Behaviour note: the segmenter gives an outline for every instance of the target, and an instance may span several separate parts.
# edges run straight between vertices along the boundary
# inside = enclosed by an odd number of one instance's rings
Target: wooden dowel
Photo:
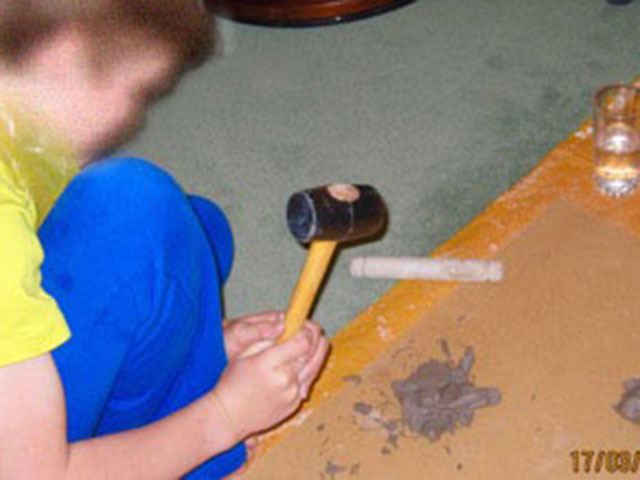
[[[481,282],[490,281],[495,282],[503,279],[503,267],[501,262],[493,261],[458,259],[433,259],[417,257],[359,257],[352,260],[350,270],[352,276],[358,277],[394,279],[434,280],[445,281],[474,281]]]

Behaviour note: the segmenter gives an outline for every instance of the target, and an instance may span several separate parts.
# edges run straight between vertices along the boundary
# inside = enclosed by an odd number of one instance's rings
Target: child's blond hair
[[[122,40],[136,38],[144,42],[159,39],[178,51],[181,67],[202,59],[211,51],[214,37],[212,15],[205,9],[203,0],[0,0],[0,63],[10,66],[18,65],[43,38],[54,33],[62,27],[73,26],[86,33],[94,48],[96,63],[104,65],[122,48]]]

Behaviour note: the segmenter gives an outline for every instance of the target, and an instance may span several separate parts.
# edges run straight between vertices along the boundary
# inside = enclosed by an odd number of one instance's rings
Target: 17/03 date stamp
[[[640,450],[635,451],[625,450],[586,450],[575,450],[570,452],[570,460],[573,473],[636,473],[640,471]]]

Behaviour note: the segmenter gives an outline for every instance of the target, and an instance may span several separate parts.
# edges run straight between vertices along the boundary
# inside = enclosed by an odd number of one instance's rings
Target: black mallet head
[[[375,234],[384,224],[387,216],[385,204],[376,189],[368,185],[334,184],[297,192],[290,197],[287,207],[287,221],[290,231],[297,240],[303,243],[307,243],[316,240],[328,240],[340,242],[357,240]]]

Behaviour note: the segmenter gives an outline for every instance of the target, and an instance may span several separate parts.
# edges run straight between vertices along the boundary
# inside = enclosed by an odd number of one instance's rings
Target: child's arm
[[[49,354],[16,364],[0,368],[0,479],[31,478],[42,480],[111,478],[122,480],[129,478],[150,479],[177,478],[212,456],[229,448],[249,434],[269,427],[291,414],[300,404],[303,385],[299,379],[301,359],[308,361],[326,347],[326,343],[314,341],[314,335],[307,330],[289,341],[256,355],[238,361],[226,371],[216,389],[189,406],[162,420],[142,428],[80,442],[69,445],[66,440],[64,396],[56,368]]]
[[[49,354],[0,369],[0,468],[0,479],[28,479],[147,478],[177,478],[216,452],[225,450],[239,440],[233,430],[225,425],[225,418],[205,401],[197,402],[163,421],[144,428],[69,445],[66,440],[64,397],[57,370]]]

